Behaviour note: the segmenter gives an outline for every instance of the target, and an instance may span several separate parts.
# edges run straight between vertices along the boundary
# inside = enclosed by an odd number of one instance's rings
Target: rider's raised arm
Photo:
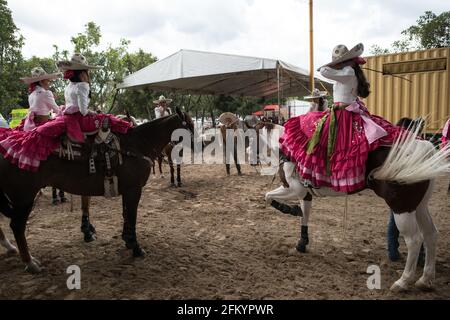
[[[332,67],[324,67],[320,69],[320,72],[322,76],[327,78],[328,79],[337,81],[341,82],[345,82],[355,77],[355,72],[353,68],[349,66],[339,69],[341,70],[330,68]]]

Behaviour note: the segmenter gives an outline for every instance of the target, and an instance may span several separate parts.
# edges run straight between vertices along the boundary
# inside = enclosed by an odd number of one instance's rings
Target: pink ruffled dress
[[[103,114],[90,113],[87,108],[89,103],[89,85],[85,83],[71,83],[66,89],[65,93],[66,101],[66,108],[64,114],[37,127],[30,131],[15,130],[7,129],[0,131],[0,153],[12,163],[16,165],[21,169],[34,172],[38,170],[41,162],[47,160],[48,156],[60,146],[60,137],[66,133],[70,139],[76,142],[84,142],[84,132],[93,132],[99,129],[104,119],[109,118],[112,132],[125,134],[132,125],[127,122],[119,119],[111,115]]]
[[[352,193],[364,189],[366,184],[366,174],[365,169],[368,153],[383,145],[391,145],[402,129],[379,117],[370,114],[364,104],[357,98],[357,88],[358,82],[352,67],[346,67],[341,70],[326,67],[321,69],[321,73],[324,77],[336,81],[334,88],[334,105],[325,112],[312,112],[289,120],[285,125],[285,134],[280,138],[281,149],[284,154],[297,163],[297,170],[302,179],[310,181],[315,187],[327,187],[341,193]]]

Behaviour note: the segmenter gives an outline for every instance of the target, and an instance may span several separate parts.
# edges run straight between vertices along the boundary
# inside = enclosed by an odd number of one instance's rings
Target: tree
[[[417,21],[417,25],[412,26],[402,32],[402,35],[406,36],[411,41],[415,42],[420,49],[438,48],[450,46],[450,11],[444,12],[439,15],[427,10],[424,15],[420,16]]]
[[[426,11],[423,15],[418,18],[416,24],[401,32],[403,38],[394,42],[391,46],[391,49],[383,48],[377,45],[371,46],[371,53],[377,55],[390,53],[405,52],[413,50],[418,50],[445,47],[450,46],[450,10],[437,15],[430,11]]]
[[[155,100],[158,94],[150,90],[145,89],[135,90],[131,89],[129,90],[125,90],[118,95],[117,107],[114,109],[118,112],[123,112],[127,110],[133,115],[137,117],[150,119],[154,117],[152,101]],[[147,53],[140,49],[135,53],[126,53],[122,60],[124,68],[124,76],[127,76],[140,70],[148,66],[157,61],[157,58],[150,53]]]
[[[21,94],[23,90],[23,86],[18,80],[23,74],[23,60],[21,52],[24,43],[24,39],[13,21],[11,12],[7,5],[7,0],[0,0],[0,112],[7,116],[13,108],[18,107],[21,99]]]

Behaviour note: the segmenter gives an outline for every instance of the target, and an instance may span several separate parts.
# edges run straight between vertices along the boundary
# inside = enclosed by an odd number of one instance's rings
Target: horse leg
[[[122,237],[126,244],[127,249],[133,250],[133,257],[141,257],[145,256],[145,251],[141,249],[137,241],[136,230],[137,211],[139,202],[141,197],[142,189],[138,188],[136,189],[128,190],[122,195],[123,215],[124,223]]]
[[[90,222],[90,215],[89,211],[90,203],[90,197],[84,196],[81,197],[82,207],[82,218],[81,231],[84,235],[84,241],[88,243],[92,242],[96,240],[96,231],[94,227]]]
[[[25,234],[27,220],[32,210],[33,206],[33,202],[25,206],[19,206],[21,207],[14,206],[14,213],[11,219],[10,226],[14,234],[15,239],[17,244],[22,261],[26,264],[26,271],[33,274],[41,272],[40,262],[34,258],[30,255]]]
[[[290,163],[286,163],[282,166],[289,185],[289,189],[282,186],[277,189],[266,194],[266,204],[270,205],[284,213],[289,214],[296,216],[302,216],[303,214],[301,208],[298,206],[291,207],[285,204],[286,203],[293,201],[295,202],[305,198],[308,194],[308,190],[301,184],[298,177],[292,177],[292,170],[290,170],[295,168],[295,164]]]
[[[3,232],[1,228],[0,229],[0,245],[4,247],[7,251],[7,253],[8,255],[17,254],[18,252],[16,247],[12,245],[8,239]]]
[[[177,187],[182,187],[181,176],[181,165],[178,164],[177,167]]]
[[[297,251],[301,253],[306,253],[307,246],[309,245],[309,236],[308,231],[309,233],[308,227],[309,219],[311,211],[312,205],[312,196],[309,192],[305,198],[304,197],[303,204],[303,209],[302,207],[303,215],[301,221],[301,230],[300,239],[296,247]]]
[[[428,208],[428,202],[432,194],[433,187],[431,185],[422,203],[419,206],[416,212],[416,217],[419,228],[422,234],[424,239],[425,251],[426,255],[425,259],[424,272],[421,278],[417,281],[415,285],[419,288],[423,290],[431,290],[433,282],[435,278],[436,245],[437,243],[438,232],[434,224]]]
[[[176,187],[175,182],[175,173],[174,164],[172,159],[170,155],[169,154],[168,159],[170,169],[171,181],[170,187]]]
[[[404,271],[400,279],[395,282],[391,288],[392,291],[398,292],[408,290],[413,281],[415,275],[421,244],[422,246],[423,238],[419,229],[415,213],[394,214],[396,224],[401,234],[404,238],[408,249],[407,259]]]
[[[238,176],[242,176],[241,167],[241,166],[238,161],[237,146],[237,142],[235,142],[234,151],[234,155],[233,155],[234,157],[235,165],[237,169],[238,173]]]
[[[163,180],[164,176],[162,169],[163,156],[158,156],[158,164],[160,176],[161,180],[162,178]]]
[[[52,187],[52,203],[53,205],[57,205],[59,203],[57,195],[57,189],[54,187]]]

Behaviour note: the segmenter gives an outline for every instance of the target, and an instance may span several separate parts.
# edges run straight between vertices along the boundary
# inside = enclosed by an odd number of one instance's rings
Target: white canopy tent
[[[180,50],[180,51],[141,70],[128,76],[118,87],[118,89],[150,89],[156,91],[165,91],[189,94],[200,94],[256,97],[278,97],[301,96],[309,94],[310,83],[308,71],[278,60],[189,50]],[[333,88],[329,82],[317,76],[317,86],[330,92]]]

